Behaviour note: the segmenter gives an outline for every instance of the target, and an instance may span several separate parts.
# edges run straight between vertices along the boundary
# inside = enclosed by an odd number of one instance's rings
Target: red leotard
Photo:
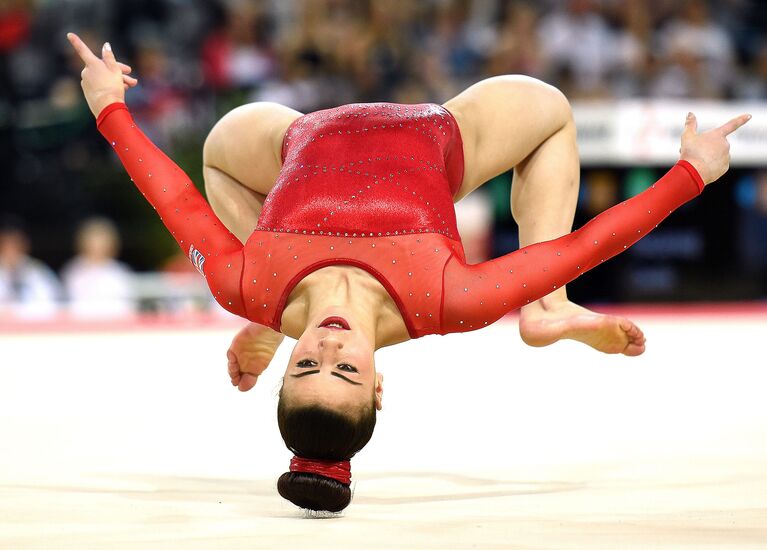
[[[116,151],[135,184],[155,208],[183,250],[204,275],[216,300],[231,312],[279,331],[282,312],[292,288],[309,273],[330,265],[351,265],[366,270],[382,283],[396,303],[411,337],[466,331],[489,325],[505,314],[547,294],[631,246],[677,208],[703,191],[703,180],[689,163],[681,161],[646,191],[602,213],[580,229],[561,238],[530,246],[481,264],[467,265],[457,230],[452,199],[463,178],[463,154],[460,131],[453,116],[439,105],[354,104],[304,115],[291,123],[283,142],[283,167],[263,206],[258,225],[244,246],[225,228],[185,174],[144,136],[121,102],[106,107],[98,117],[97,126]]]

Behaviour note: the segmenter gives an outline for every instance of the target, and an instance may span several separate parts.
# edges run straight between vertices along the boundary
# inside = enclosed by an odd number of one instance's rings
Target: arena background
[[[706,546],[756,548],[767,546],[767,414],[762,340],[767,331],[767,62],[767,3],[755,1],[583,0],[521,2],[497,0],[0,0],[0,145],[1,187],[0,287],[0,548],[52,548],[370,547],[677,548]],[[339,523],[298,522],[304,516],[276,495],[275,482],[291,456],[280,441],[274,420],[280,368],[270,369],[254,391],[241,395],[227,385],[224,351],[241,322],[222,312],[97,132],[79,87],[79,61],[64,38],[67,31],[77,31],[94,49],[109,39],[119,60],[131,64],[141,84],[126,95],[140,127],[202,187],[201,152],[206,133],[226,111],[248,101],[276,101],[305,112],[355,101],[442,102],[482,77],[521,72],[561,87],[573,103],[582,155],[581,191],[575,226],[646,187],[673,164],[686,111],[696,111],[705,129],[746,111],[755,118],[732,139],[732,170],[634,247],[568,286],[573,300],[632,316],[648,335],[648,352],[637,359],[601,355],[567,342],[536,351],[518,342],[514,316],[476,334],[419,340],[379,353],[389,398],[371,445],[354,460],[356,497]],[[515,250],[518,242],[509,207],[511,176],[506,173],[476,192],[459,211],[461,231],[474,261]],[[102,259],[104,287],[123,289],[97,305],[90,301],[99,281],[75,275],[78,259],[92,254],[76,241],[87,221],[91,232],[122,243]],[[9,266],[27,245],[45,292],[28,294]],[[285,345],[274,361],[278,367],[288,359]]]

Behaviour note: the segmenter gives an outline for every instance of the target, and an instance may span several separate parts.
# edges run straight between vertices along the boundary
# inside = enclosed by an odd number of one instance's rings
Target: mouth
[[[318,328],[327,328],[333,330],[350,330],[349,324],[344,318],[340,317],[329,317],[320,324]]]

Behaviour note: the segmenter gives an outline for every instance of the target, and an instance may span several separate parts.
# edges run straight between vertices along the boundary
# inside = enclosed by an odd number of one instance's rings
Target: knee
[[[242,105],[234,108],[228,112],[216,122],[207,135],[203,145],[203,161],[204,165],[221,169],[225,164],[225,157],[226,151],[232,147],[232,136],[242,136],[245,130],[243,120],[250,105]]]
[[[221,142],[224,133],[220,129],[220,120],[210,131],[206,137],[203,145],[202,158],[204,166],[216,167],[219,163],[219,157],[222,151]]]
[[[538,89],[537,95],[538,99],[545,110],[550,113],[554,121],[561,127],[571,123],[574,127],[574,122],[571,104],[563,92],[555,86],[533,78]]]
[[[487,80],[494,81],[494,85],[502,87],[508,96],[523,97],[528,105],[533,106],[544,115],[549,127],[560,128],[573,121],[572,109],[569,101],[563,92],[555,86],[533,77],[522,75],[501,75]]]

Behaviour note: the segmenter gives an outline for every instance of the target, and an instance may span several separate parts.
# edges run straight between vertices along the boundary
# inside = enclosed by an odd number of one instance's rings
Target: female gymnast
[[[284,441],[295,456],[278,482],[279,494],[304,508],[339,512],[351,501],[349,460],[370,440],[383,395],[382,375],[375,370],[374,350],[413,338],[479,329],[520,307],[520,336],[531,346],[545,346],[563,338],[575,339],[606,353],[641,354],[646,344],[642,332],[628,319],[594,313],[568,301],[565,284],[632,245],[729,168],[729,145],[725,137],[750,120],[745,114],[714,130],[698,134],[695,116],[688,115],[681,141],[680,161],[648,190],[604,212],[571,234],[580,172],[575,127],[568,102],[557,89],[526,77],[496,77],[479,82],[444,104],[405,105],[385,103],[347,105],[305,115],[276,104],[251,104],[234,109],[213,127],[203,149],[207,204],[188,177],[146,138],[133,121],[124,103],[125,91],[136,84],[128,66],[117,62],[107,43],[98,58],[74,33],[67,37],[83,61],[82,88],[98,126],[139,188],[205,279],[217,301],[226,309],[251,321],[234,339],[228,354],[230,381],[243,392],[253,387],[285,335],[298,339],[285,372],[278,407],[278,423]],[[511,208],[519,227],[521,250],[477,265],[466,264],[456,225],[453,204],[496,175],[514,168]]]

